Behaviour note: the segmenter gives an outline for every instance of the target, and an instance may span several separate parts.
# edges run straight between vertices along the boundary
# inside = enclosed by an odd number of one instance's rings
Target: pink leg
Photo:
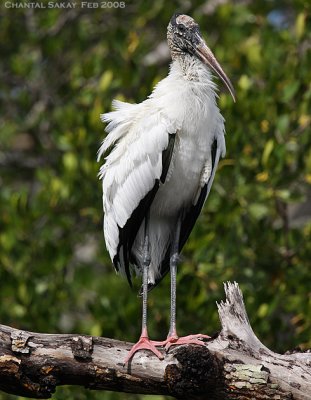
[[[148,350],[155,354],[160,360],[163,360],[164,358],[163,354],[158,350],[156,348],[154,342],[150,340],[148,336],[147,329],[143,329],[139,340],[138,341],[131,349],[124,362],[125,366],[133,357],[136,352],[140,350]]]
[[[181,216],[179,216],[177,220],[176,230],[174,239],[172,244],[170,258],[170,264],[171,286],[171,309],[170,328],[168,336],[166,340],[161,342],[153,342],[157,346],[164,346],[167,352],[171,346],[176,345],[189,344],[204,345],[204,343],[201,339],[209,339],[210,337],[206,335],[198,334],[194,335],[190,335],[183,337],[178,337],[176,329],[176,281],[177,267],[179,255],[179,246],[181,223]]]
[[[201,345],[205,345],[204,341],[201,339],[210,339],[210,336],[202,334],[195,334],[189,335],[182,337],[178,337],[176,330],[174,332],[170,333],[169,334],[166,340],[165,340],[161,342],[154,342],[156,346],[164,346],[166,351],[168,351],[169,350],[171,346],[178,345],[190,344]]]
[[[165,359],[163,355],[155,346],[154,342],[150,340],[148,335],[147,328],[147,302],[148,280],[148,271],[151,259],[150,260],[149,239],[149,227],[148,229],[149,221],[149,213],[148,211],[145,221],[145,233],[143,255],[143,261],[142,265],[143,275],[143,287],[142,322],[142,328],[141,335],[138,341],[131,349],[124,362],[124,365],[128,363],[133,357],[137,351],[142,350],[148,350],[157,356],[160,360]]]

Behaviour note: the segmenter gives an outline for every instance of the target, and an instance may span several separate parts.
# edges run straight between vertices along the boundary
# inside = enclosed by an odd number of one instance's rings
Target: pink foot
[[[202,334],[195,334],[182,337],[178,337],[177,334],[173,334],[168,336],[166,340],[161,342],[152,342],[157,346],[164,346],[166,351],[168,351],[169,350],[171,346],[189,344],[204,345],[204,343],[201,339],[210,339],[210,336]]]
[[[132,358],[137,351],[142,350],[148,350],[155,354],[160,360],[163,360],[164,358],[163,354],[158,350],[157,350],[155,346],[155,342],[151,341],[148,336],[146,336],[142,334],[140,338],[136,344],[132,347],[124,362],[125,366]]]

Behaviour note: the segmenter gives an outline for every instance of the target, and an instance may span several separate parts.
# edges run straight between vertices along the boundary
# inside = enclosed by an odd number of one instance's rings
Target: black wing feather
[[[156,180],[153,187],[140,202],[137,208],[135,209],[123,228],[119,228],[119,242],[116,255],[113,260],[116,269],[119,270],[120,258],[122,252],[124,266],[127,278],[130,285],[132,287],[131,276],[129,266],[130,251],[136,236],[146,214],[156,194],[159,187],[159,180]]]
[[[199,198],[196,204],[191,206],[187,213],[185,213],[182,221],[179,245],[179,251],[180,253],[185,244],[192,230],[197,219],[200,214],[204,204],[210,188],[211,183],[210,180],[214,177],[212,173],[210,179],[204,186],[201,191]],[[160,275],[154,284],[149,284],[148,289],[149,291],[153,289],[164,277],[168,272],[170,268],[170,254],[171,250],[170,245],[163,260],[160,269]],[[212,171],[217,167],[218,160],[216,160],[217,146],[217,140],[215,139],[212,145],[211,151],[212,159]]]
[[[137,262],[131,253],[132,247],[139,229],[152,203],[160,185],[160,181],[164,183],[168,172],[173,152],[175,139],[175,134],[169,134],[169,142],[167,148],[162,153],[162,173],[160,179],[156,179],[153,187],[140,202],[136,209],[133,212],[123,228],[119,228],[119,241],[116,255],[113,260],[114,265],[117,271],[119,270],[120,263],[123,262],[128,282],[132,286],[130,267],[130,263],[136,264]]]
[[[175,139],[176,134],[171,134],[170,133],[168,146],[165,151],[162,152],[162,173],[160,179],[161,183],[164,183],[168,172],[171,161],[172,156],[174,147]]]

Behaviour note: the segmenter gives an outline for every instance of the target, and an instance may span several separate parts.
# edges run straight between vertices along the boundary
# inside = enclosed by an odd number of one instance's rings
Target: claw
[[[157,342],[154,342],[149,339],[148,336],[141,336],[137,343],[132,347],[124,362],[123,366],[125,366],[133,357],[136,352],[142,350],[148,350],[152,352],[154,354],[161,360],[165,359],[164,358],[163,354],[155,347]]]
[[[204,341],[201,339],[210,339],[211,337],[207,335],[201,334],[197,334],[185,336],[183,337],[179,337],[175,334],[167,336],[167,339],[161,342],[152,342],[157,346],[164,346],[165,350],[167,351],[172,347],[170,346],[179,345],[189,344],[202,345],[200,346],[205,345]]]

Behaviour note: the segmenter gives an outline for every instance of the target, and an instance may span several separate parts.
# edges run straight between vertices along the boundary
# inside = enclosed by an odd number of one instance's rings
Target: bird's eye
[[[184,33],[186,31],[186,27],[184,25],[180,24],[179,26],[178,24],[178,28],[180,33]]]

